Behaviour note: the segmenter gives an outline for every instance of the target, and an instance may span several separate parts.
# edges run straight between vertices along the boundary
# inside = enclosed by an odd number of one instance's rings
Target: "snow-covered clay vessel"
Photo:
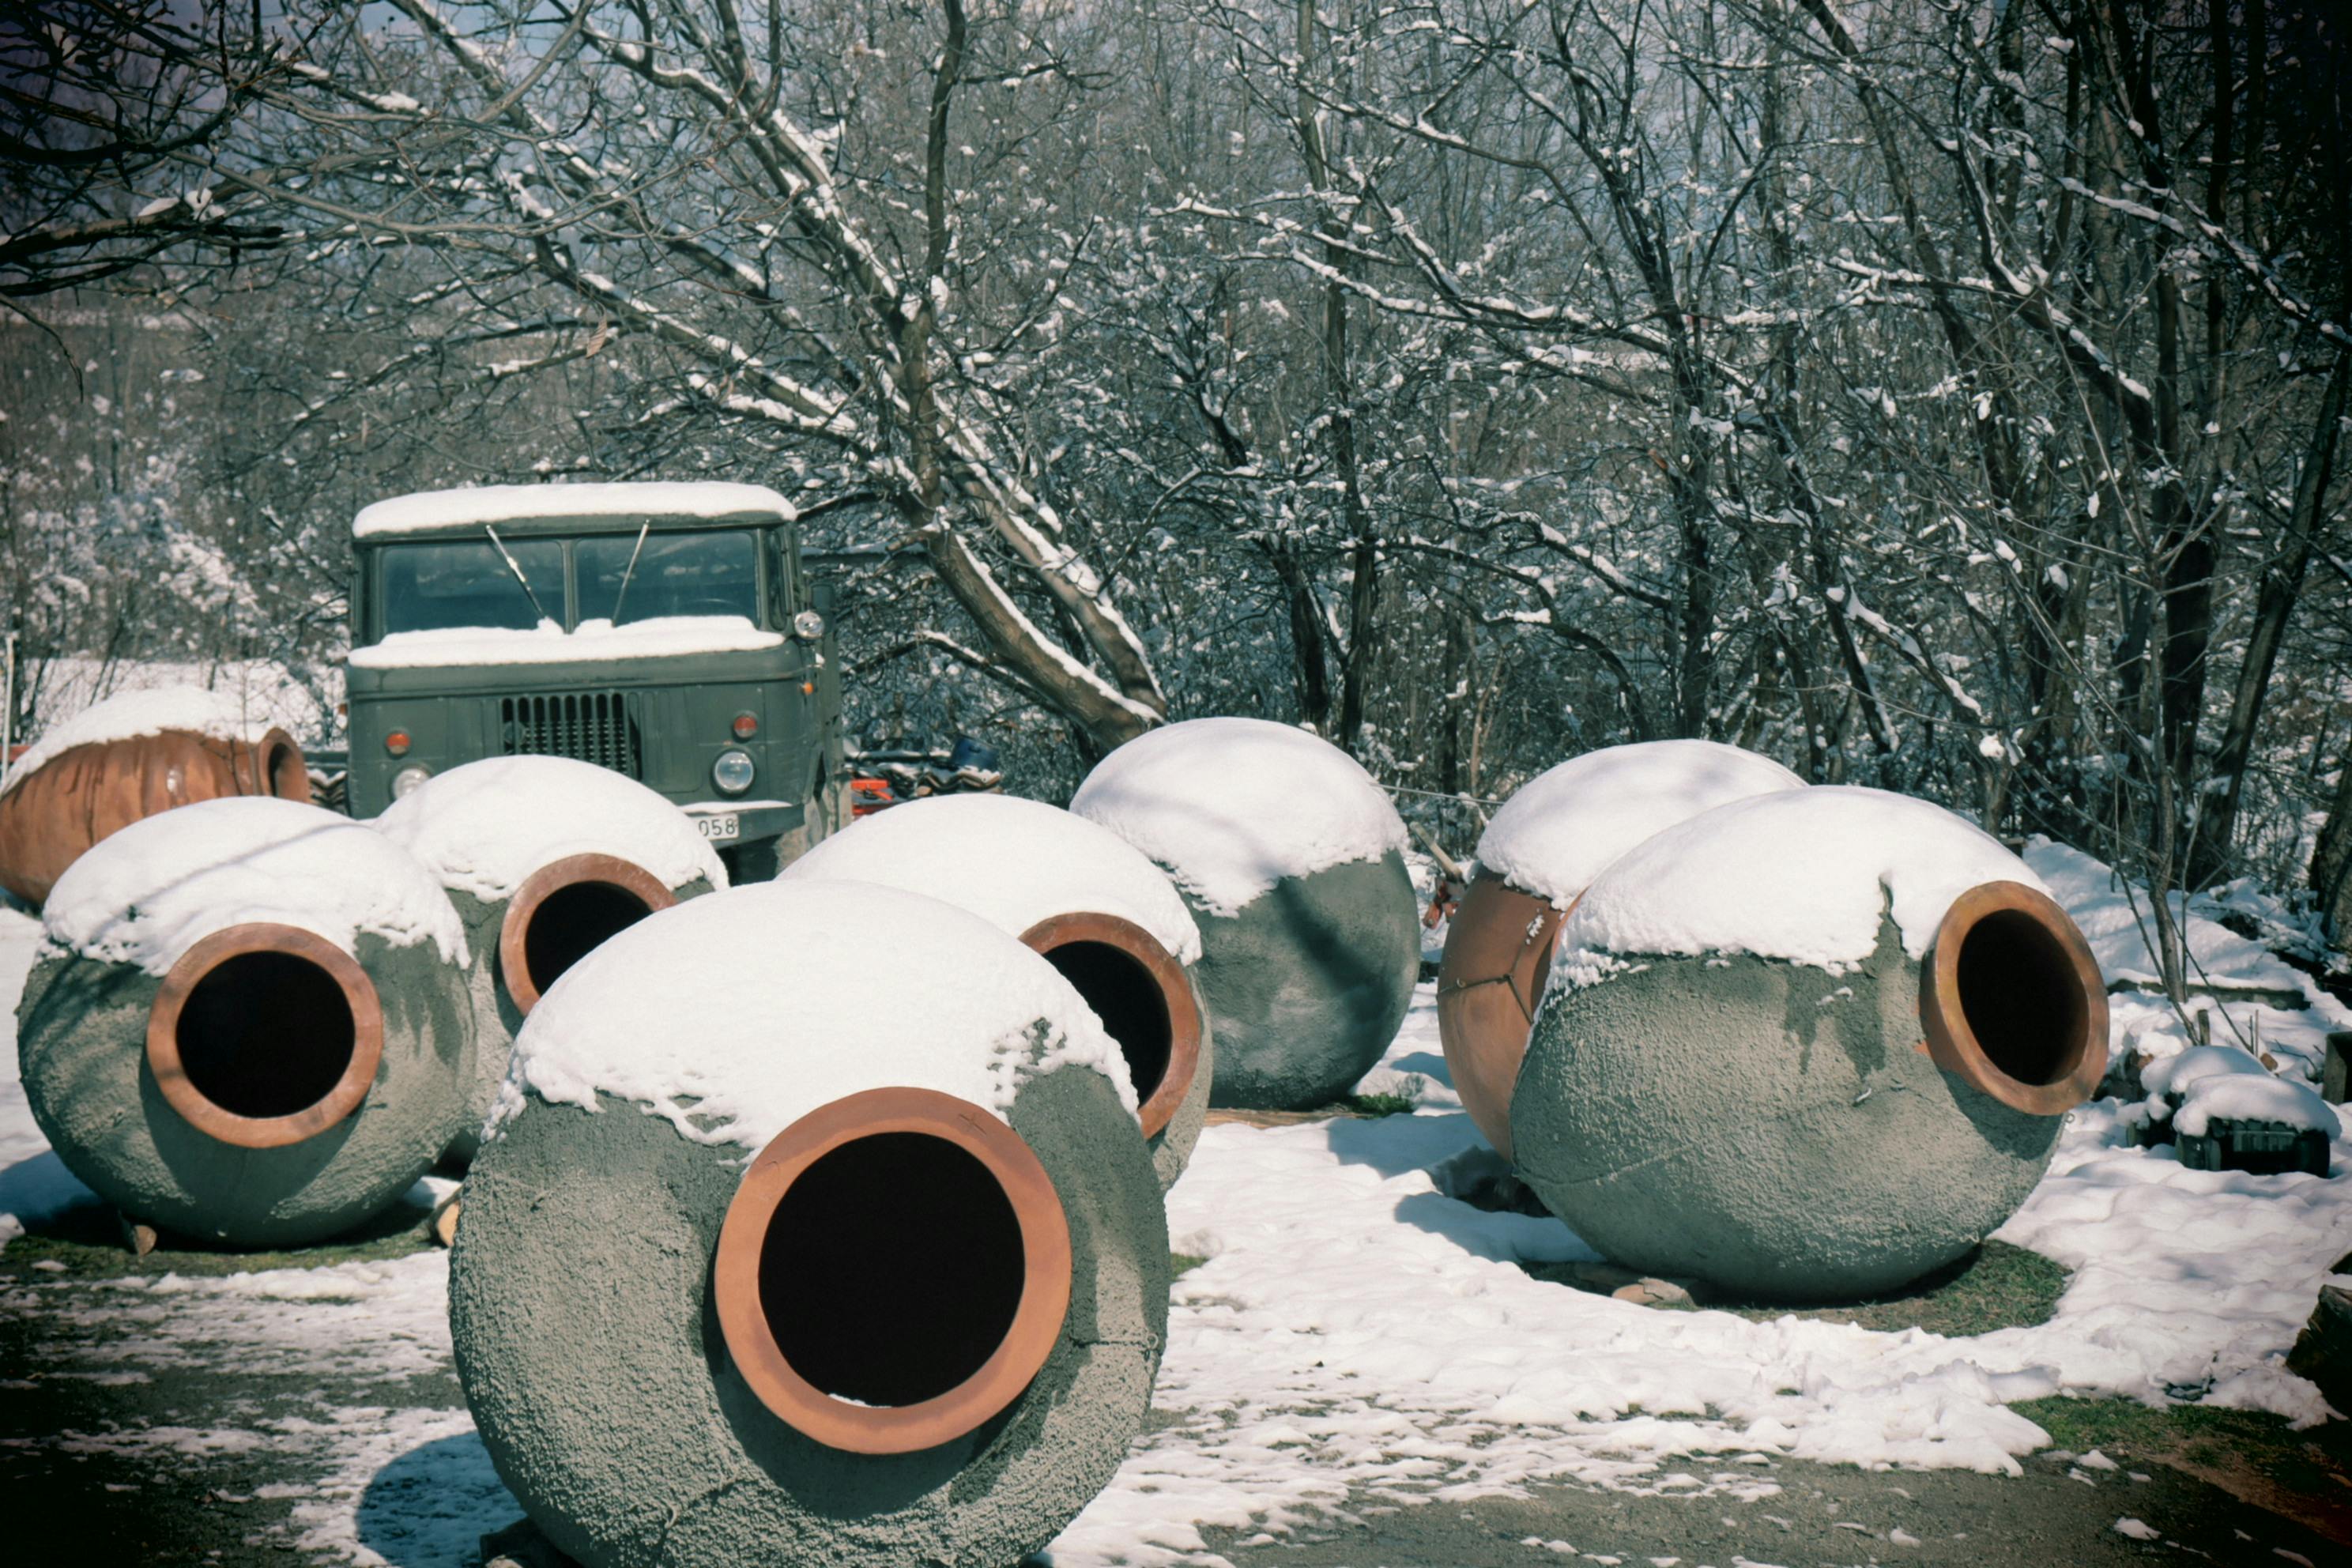
[[[2108,1010],[2088,945],[2026,865],[1975,826],[1929,804],[1871,789],[1816,786],[1727,804],[1654,836],[1601,871],[1562,924],[1554,972],[1509,1108],[1517,1170],[1552,1211],[1613,1260],[1651,1273],[1701,1278],[1742,1293],[1779,1300],[1849,1300],[1889,1289],[1963,1256],[2011,1214],[2042,1177],[2066,1110],[2094,1091],[2105,1067]]]
[[[468,1160],[506,1069],[513,1035],[543,992],[586,952],[652,912],[728,884],[722,863],[689,817],[659,794],[616,772],[565,758],[519,755],[477,761],[433,777],[389,807],[373,825],[439,879],[459,912],[475,963],[470,978],[477,1038],[476,1074],[464,1120],[449,1153]]]
[[[1406,829],[1381,787],[1347,754],[1305,731],[1261,720],[1218,717],[1175,723],[1126,743],[1098,763],[1075,795],[1070,809],[1123,837],[1170,875],[1193,914],[1203,946],[1197,973],[1218,1052],[1211,1105],[1267,1110],[1314,1109],[1349,1090],[1394,1039],[1418,978],[1419,929],[1415,898],[1402,857]]]
[[[258,797],[193,804],[131,825],[83,856],[60,879],[45,910],[46,942],[18,1006],[18,1037],[24,1088],[36,1119],[68,1169],[130,1216],[174,1232],[239,1245],[290,1246],[334,1235],[370,1216],[404,1192],[447,1145],[474,1065],[461,924],[443,889],[413,858],[363,826],[311,805]]]
[[[305,759],[290,736],[267,720],[249,717],[244,703],[230,696],[185,686],[118,694],[53,727],[0,776],[0,885],[37,909],[68,867],[89,848],[131,823],[183,805],[226,796],[261,795],[308,803],[310,793]]]
[[[1454,1086],[1480,1132],[1507,1159],[1511,1152],[1508,1105],[1544,987],[1561,917],[1604,867],[1657,832],[1731,800],[1803,787],[1803,780],[1777,763],[1734,746],[1699,740],[1670,740],[1602,748],[1553,767],[1519,789],[1498,809],[1476,846],[1477,870],[1450,923],[1436,990],[1441,1040]]]
[[[979,917],[940,902],[864,884],[786,880],[738,889],[677,906],[624,932],[585,959],[544,998],[518,1037],[509,1079],[475,1163],[451,1263],[450,1310],[457,1368],[497,1471],[553,1545],[585,1565],[1012,1563],[1050,1541],[1111,1478],[1143,1421],[1163,1344],[1170,1279],[1164,1213],[1119,1050],[1051,964]]]
[[[1139,1104],[1139,1121],[1164,1188],[1181,1173],[1206,1115],[1214,1056],[1204,1006],[1190,969],[1201,957],[1201,939],[1183,901],[1166,877],[1135,847],[1092,822],[1039,802],[978,794],[929,797],[876,814],[824,840],[784,871],[784,879],[867,882],[923,894],[978,914],[1044,955],[1083,996],[1123,1053]]]

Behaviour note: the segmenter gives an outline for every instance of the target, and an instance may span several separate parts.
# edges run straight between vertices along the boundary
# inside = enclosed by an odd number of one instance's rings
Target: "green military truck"
[[[821,594],[803,570],[793,508],[772,489],[720,482],[488,486],[404,496],[367,506],[353,522],[352,649],[347,664],[349,810],[368,818],[434,773],[478,758],[521,754],[562,755],[625,773],[680,805],[724,855],[737,880],[763,879],[845,819],[846,784],[837,658]]]

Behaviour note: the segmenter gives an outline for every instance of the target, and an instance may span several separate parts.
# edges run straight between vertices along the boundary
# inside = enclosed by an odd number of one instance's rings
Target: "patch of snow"
[[[585,619],[570,634],[552,622],[541,622],[536,628],[452,627],[396,633],[351,652],[348,662],[356,668],[404,668],[473,665],[523,665],[584,660],[619,659],[761,650],[782,646],[784,635],[764,629],[741,615],[652,617],[616,627],[607,619]]]
[[[1050,963],[975,914],[891,888],[806,880],[757,884],[688,901],[634,924],[576,963],[540,999],[516,1041],[509,1074],[490,1120],[491,1133],[520,1107],[522,1091],[593,1110],[600,1089],[665,1117],[688,1139],[758,1150],[803,1114],[856,1091],[889,1085],[934,1089],[1003,1114],[1026,1079],[1062,1065],[1083,1065],[1109,1077],[1130,1116],[1137,1103],[1123,1057],[1087,1005]]]
[[[2248,1000],[2191,998],[2187,1012],[2205,1017],[2211,1039],[2230,1042],[2243,1052],[2260,1051],[2276,1058],[2284,1074],[2317,1082],[2324,1068],[2326,1037],[2331,1031],[2352,1028],[2352,1011],[2315,985],[2306,994],[2307,1006],[2285,1007]],[[2126,988],[2109,995],[2112,1059],[2127,1062],[2136,1052],[2160,1060],[2196,1047],[2189,1023],[2160,995]]]
[[[1658,832],[1731,801],[1805,787],[1801,778],[1775,762],[1735,746],[1698,740],[1673,740],[1617,746],[1591,752],[1553,767],[1519,789],[1497,810],[1477,844],[1476,859],[1517,888],[1566,908],[1610,863]]]
[[[2116,1520],[2112,1527],[2115,1531],[2135,1541],[2153,1541],[2160,1538],[2161,1531],[2136,1518],[2123,1517]]]
[[[2320,1096],[2305,1087],[2262,1073],[2257,1076],[2218,1074],[2198,1079],[2187,1086],[2181,1108],[2174,1119],[2179,1132],[2201,1137],[2213,1119],[2277,1122],[2297,1130],[2321,1130],[2331,1141],[2342,1133],[2339,1118]]]
[[[255,921],[280,922],[312,931],[349,952],[362,931],[400,947],[431,940],[447,963],[467,963],[461,922],[447,896],[425,867],[371,827],[318,807],[265,796],[221,798],[174,808],[126,826],[85,853],[60,877],[44,909],[48,941],[93,958],[133,964],[160,976],[196,942],[228,926]]]
[[[2142,1086],[2152,1098],[2173,1092],[2183,1092],[2194,1082],[2218,1075],[2248,1075],[2268,1078],[2268,1071],[2250,1053],[2233,1047],[2196,1047],[2152,1062],[2141,1074]]]
[[[1055,1565],[1198,1562],[1194,1523],[1247,1528],[1347,1495],[1349,1505],[1486,1495],[1547,1479],[1637,1491],[1665,1490],[1664,1460],[1750,1451],[1874,1468],[1895,1465],[2011,1472],[2048,1437],[2008,1402],[2055,1394],[2167,1401],[2167,1390],[2202,1390],[2205,1404],[2272,1411],[2308,1426],[2327,1414],[2316,1389],[2281,1367],[2328,1265],[2352,1244],[2352,1179],[2295,1182],[2184,1169],[2171,1152],[2126,1147],[2112,1100],[2078,1110],[2045,1180],[1999,1237],[2060,1260],[2075,1273],[2050,1321],[1956,1340],[1919,1331],[1880,1332],[1789,1315],[1758,1323],[1718,1311],[1661,1311],[1530,1279],[1518,1264],[1591,1255],[1559,1221],[1482,1211],[1445,1196],[1432,1174],[1484,1145],[1461,1115],[1428,1114],[1265,1129],[1211,1126],[1168,1200],[1175,1247],[1210,1259],[1175,1282],[1167,1355],[1153,1401],[1172,1423],[1140,1438],[1113,1485],[1054,1545]],[[1747,1468],[1699,1473],[1706,1493],[1769,1495],[1769,1477]]]
[[[688,816],[658,793],[616,772],[565,757],[518,756],[477,760],[436,775],[389,807],[371,825],[419,860],[446,886],[491,902],[509,897],[534,871],[558,859],[586,853],[608,854],[631,861],[673,889],[701,876],[716,889],[728,886],[724,864]]]
[[[1591,979],[1612,954],[1749,953],[1839,971],[1864,961],[1875,945],[1882,914],[1890,908],[1907,953],[1921,957],[1955,898],[1982,882],[2011,879],[2046,891],[2041,877],[1991,837],[1940,806],[1893,793],[1852,786],[1817,786],[1759,795],[1717,807],[1652,837],[1611,864],[1584,892],[1560,934],[1561,964],[1570,980]]]
[[[1081,911],[1118,916],[1140,927],[1181,962],[1190,964],[1201,956],[1199,931],[1171,882],[1142,852],[1098,824],[1042,803],[989,793],[921,798],[868,816],[820,842],[783,871],[783,879],[869,882],[935,898],[978,914],[1015,937],[1051,916]]]
[[[762,486],[707,482],[571,483],[482,486],[415,493],[375,502],[361,510],[353,522],[352,534],[359,539],[440,531],[532,518],[608,517],[670,517],[719,518],[748,513],[772,513],[788,521],[797,514],[779,492]]]
[[[1074,795],[1069,809],[1110,829],[1168,870],[1179,885],[1213,914],[1233,915],[1284,879],[1404,849],[1407,829],[1384,792],[1354,758],[1305,730],[1253,718],[1207,718],[1167,725],[1125,743],[1097,765]]]
[[[66,751],[78,747],[184,731],[221,741],[258,742],[275,724],[275,717],[266,710],[257,710],[237,695],[185,686],[121,692],[49,727],[0,777],[0,795],[4,795]]]
[[[2023,858],[2075,920],[2108,982],[2152,986],[2160,985],[2159,968],[2149,943],[2154,936],[2153,913],[2147,893],[2088,854],[2039,837],[2028,841]],[[2184,895],[2171,894],[2174,918],[2182,922],[2189,961],[2188,980],[2217,988],[2256,988],[2294,994],[2305,991],[2304,977],[2261,945],[2189,910]]]

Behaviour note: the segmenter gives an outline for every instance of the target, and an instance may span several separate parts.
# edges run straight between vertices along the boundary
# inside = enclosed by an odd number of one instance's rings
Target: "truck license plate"
[[[740,837],[740,822],[739,814],[729,813],[701,816],[697,819],[702,837],[709,840],[733,840]]]

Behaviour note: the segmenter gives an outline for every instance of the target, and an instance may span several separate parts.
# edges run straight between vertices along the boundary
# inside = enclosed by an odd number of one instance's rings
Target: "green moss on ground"
[[[86,1204],[68,1210],[0,1248],[0,1279],[66,1280],[131,1277],[215,1277],[284,1268],[312,1268],[351,1262],[383,1261],[436,1246],[426,1211],[399,1204],[342,1237],[312,1247],[278,1250],[244,1250],[205,1246],[194,1239],[166,1234],[148,1255],[135,1257],[124,1240],[112,1209]]]
[[[1378,1093],[1366,1095],[1349,1095],[1336,1102],[1334,1109],[1343,1110],[1361,1118],[1375,1119],[1400,1114],[1410,1114],[1417,1109],[1416,1098],[1407,1095]]]
[[[1718,1309],[1760,1322],[1790,1316],[1892,1331],[1916,1327],[1948,1337],[1964,1337],[2047,1321],[2064,1290],[2069,1273],[2059,1264],[2032,1252],[1999,1242],[1988,1242],[1962,1259],[1887,1297],[1857,1302],[1799,1305],[1730,1296],[1698,1281],[1674,1281],[1691,1291],[1692,1301],[1661,1300],[1652,1304],[1664,1310]],[[1580,1263],[1521,1265],[1535,1279],[1605,1294],[1639,1278],[1631,1270]]]
[[[1699,1293],[1700,1305],[1729,1310],[1757,1321],[1791,1316],[1891,1331],[1916,1327],[1947,1337],[1969,1337],[2006,1328],[2035,1325],[2050,1320],[2070,1276],[2063,1266],[2032,1251],[1989,1240],[1966,1257],[1889,1296],[1862,1302],[1794,1306]]]
[[[2352,1470],[2352,1423],[2335,1421],[2305,1431],[2294,1430],[2284,1417],[2273,1414],[2185,1404],[2153,1406],[2128,1400],[2059,1396],[2015,1402],[2011,1408],[2032,1420],[2050,1435],[2052,1447],[2079,1453],[2095,1449],[2123,1463],[2128,1457],[2218,1467],[2244,1464],[2296,1490],[2336,1491],[2348,1486],[2344,1471]]]
[[[2209,1482],[2250,1503],[2291,1518],[2338,1542],[2352,1542],[2352,1422],[2336,1420],[2300,1432],[2276,1415],[2186,1404],[2153,1406],[2125,1399],[2055,1396],[2015,1402],[2011,1406],[2049,1433],[2052,1450],[2078,1455],[2095,1449],[2126,1469],[2164,1465]]]
[[[1171,1252],[1171,1278],[1180,1277],[1209,1260],[1206,1257],[1178,1252]]]

